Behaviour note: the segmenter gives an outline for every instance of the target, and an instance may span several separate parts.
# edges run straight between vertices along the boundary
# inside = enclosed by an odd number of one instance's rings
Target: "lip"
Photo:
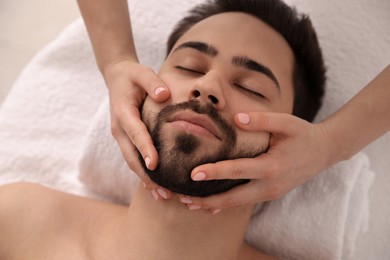
[[[207,116],[193,112],[189,110],[185,110],[177,113],[170,118],[169,118],[167,122],[170,123],[178,122],[183,121],[185,122],[202,128],[208,132],[213,136],[218,139],[221,140],[221,134],[217,127],[215,125]]]

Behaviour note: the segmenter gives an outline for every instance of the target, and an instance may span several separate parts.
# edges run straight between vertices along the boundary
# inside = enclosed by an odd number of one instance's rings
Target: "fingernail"
[[[149,157],[147,156],[145,159],[145,164],[148,169],[150,169],[150,161],[151,161]]]
[[[250,119],[249,115],[248,115],[244,113],[240,113],[236,116],[238,116],[239,122],[245,125],[249,124],[250,120]]]
[[[190,197],[180,197],[180,200],[182,203],[189,204],[193,203]]]
[[[201,209],[201,206],[192,204],[193,205],[190,205],[187,207],[191,210],[197,210]]]
[[[164,192],[166,191],[160,188],[158,188],[157,191],[158,194],[165,199],[168,199],[168,196],[166,192]]]
[[[144,190],[145,189],[147,189],[147,187],[146,183],[143,183]]]
[[[212,209],[212,214],[215,215],[221,212],[223,210],[219,209],[214,209],[213,211]]]
[[[156,97],[157,96],[161,93],[167,90],[163,87],[158,87],[157,89],[156,87],[154,94],[155,92]]]
[[[206,174],[203,172],[199,172],[195,174],[192,179],[195,181],[200,181],[206,179]]]
[[[157,202],[159,197],[158,194],[155,190],[151,190],[152,195]]]

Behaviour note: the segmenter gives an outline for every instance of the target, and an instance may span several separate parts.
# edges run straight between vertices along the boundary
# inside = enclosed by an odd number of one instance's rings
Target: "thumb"
[[[302,124],[306,124],[309,123],[297,117],[290,114],[285,113],[267,112],[252,112],[248,113],[239,113],[235,115],[234,120],[235,124],[243,130],[255,132],[260,131],[268,132],[273,133],[286,133],[293,134],[300,131]]]
[[[170,97],[170,91],[168,87],[166,85],[151,68],[147,68],[144,70],[140,71],[140,74],[135,78],[135,82],[138,86],[142,87],[155,102],[162,102],[166,100]]]

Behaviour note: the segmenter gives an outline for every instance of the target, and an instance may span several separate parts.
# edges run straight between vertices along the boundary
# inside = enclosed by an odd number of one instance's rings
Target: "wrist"
[[[116,70],[121,67],[121,64],[125,64],[125,63],[129,64],[133,63],[134,64],[138,64],[138,58],[135,56],[129,55],[127,56],[122,56],[114,59],[110,59],[109,61],[104,62],[104,64],[100,65],[99,64],[99,69],[104,78],[106,79],[106,77],[110,75],[110,73],[114,70]]]
[[[343,137],[341,133],[340,133],[342,126],[337,124],[331,117],[319,123],[318,126],[320,127],[323,134],[323,143],[325,151],[324,154],[325,154],[326,166],[329,167],[339,162],[344,161],[349,159],[354,155],[349,153],[348,149],[348,145],[343,142]]]
[[[327,125],[326,122],[321,122],[317,124],[314,125],[317,129],[317,137],[319,140],[319,144],[317,148],[321,158],[318,162],[318,166],[320,170],[321,171],[330,167],[336,163],[338,162],[337,155],[338,154],[334,152],[335,147],[333,145],[332,137],[330,133]]]

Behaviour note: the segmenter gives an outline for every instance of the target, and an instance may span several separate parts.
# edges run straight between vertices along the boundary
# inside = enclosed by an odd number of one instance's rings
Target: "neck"
[[[128,212],[123,225],[120,229],[121,235],[120,243],[140,255],[139,259],[237,259],[239,255],[245,247],[243,239],[252,210],[252,206],[241,207],[232,209],[227,209],[215,215],[205,210],[190,211],[186,206],[179,201],[177,195],[166,201],[155,201],[149,192],[138,185]]]

